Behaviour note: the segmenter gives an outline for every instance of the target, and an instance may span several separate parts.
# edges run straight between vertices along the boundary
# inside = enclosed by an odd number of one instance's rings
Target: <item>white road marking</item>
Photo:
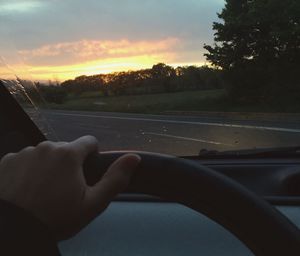
[[[136,121],[157,122],[163,123],[178,124],[198,125],[207,126],[225,127],[236,128],[253,129],[260,130],[267,130],[272,131],[281,132],[300,133],[300,129],[287,128],[279,127],[261,126],[249,125],[234,124],[224,123],[202,122],[198,121],[190,121],[168,120],[158,119],[146,118],[124,117],[111,116],[95,115],[81,114],[59,113],[54,113],[52,112],[48,114],[54,115],[69,116],[81,117],[96,118],[108,119],[127,120]]]
[[[207,140],[201,139],[192,138],[188,137],[177,136],[168,134],[155,133],[151,132],[145,132],[142,134],[150,135],[154,135],[159,136],[172,138],[185,140],[199,142],[210,144],[219,145],[234,146],[231,144],[227,144],[219,142]]]

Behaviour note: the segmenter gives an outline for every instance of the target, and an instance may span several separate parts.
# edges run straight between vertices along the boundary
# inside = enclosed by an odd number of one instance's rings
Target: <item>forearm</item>
[[[37,255],[50,256],[60,256],[56,241],[53,236],[48,229],[43,223],[33,216],[24,210],[6,201],[0,200],[0,255],[29,255],[33,256]]]

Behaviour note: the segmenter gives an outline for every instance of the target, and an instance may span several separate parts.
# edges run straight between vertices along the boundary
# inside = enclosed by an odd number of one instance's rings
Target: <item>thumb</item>
[[[128,154],[122,156],[118,159],[110,166],[108,170],[104,175],[101,180],[92,187],[88,188],[86,196],[87,210],[90,212],[87,214],[93,218],[99,214],[106,209],[109,204],[115,197],[119,193],[123,191],[129,184],[131,178],[133,174],[141,160],[141,157],[135,154]]]

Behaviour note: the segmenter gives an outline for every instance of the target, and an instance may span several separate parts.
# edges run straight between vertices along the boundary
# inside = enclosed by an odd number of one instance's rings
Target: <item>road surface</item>
[[[90,134],[98,138],[102,150],[138,150],[151,151],[179,155],[194,155],[199,153],[200,149],[221,150],[247,149],[251,148],[264,147],[293,146],[300,145],[300,120],[298,122],[239,120],[232,120],[225,118],[176,116],[115,113],[99,112],[77,111],[53,111],[41,111],[41,113],[56,133],[50,132],[49,135],[52,139],[56,136],[60,140],[69,141],[83,135]]]

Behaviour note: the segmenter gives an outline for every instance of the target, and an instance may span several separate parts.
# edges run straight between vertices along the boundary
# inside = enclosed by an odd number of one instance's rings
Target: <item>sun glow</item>
[[[117,58],[102,60],[91,61],[78,64],[58,66],[28,66],[27,70],[30,74],[34,80],[39,80],[56,79],[61,81],[73,78],[80,75],[86,75],[103,74],[122,71],[135,70],[151,67],[153,64],[157,63],[166,58],[162,56],[149,56],[138,56],[123,58]]]
[[[169,62],[162,56],[140,56],[136,57],[122,59],[110,59],[103,61],[93,61],[79,64],[60,66],[30,66],[20,65],[5,67],[0,67],[0,78],[5,79],[14,79],[16,76],[25,79],[41,81],[54,80],[63,81],[74,78],[81,75],[88,75],[105,74],[115,72],[134,70],[149,68],[158,63],[163,62],[175,68],[179,66],[188,66],[190,65],[201,66],[206,64],[203,62],[191,63],[187,62],[181,63],[175,63]]]
[[[9,65],[11,66],[4,65],[0,71],[1,78],[7,78],[7,76],[16,75],[24,79],[37,80],[57,80],[62,81],[74,78],[81,75],[91,75],[150,68],[155,64],[162,62],[174,66],[195,64],[200,65],[204,63],[184,63],[178,64],[178,50],[181,47],[180,40],[176,38],[165,38],[165,39],[146,41],[131,41],[124,39],[114,41],[102,40],[83,40],[71,42],[66,42],[49,45],[44,45],[38,48],[29,50],[21,50],[17,51],[18,56],[13,57],[20,60]],[[6,59],[12,60],[12,57]]]

